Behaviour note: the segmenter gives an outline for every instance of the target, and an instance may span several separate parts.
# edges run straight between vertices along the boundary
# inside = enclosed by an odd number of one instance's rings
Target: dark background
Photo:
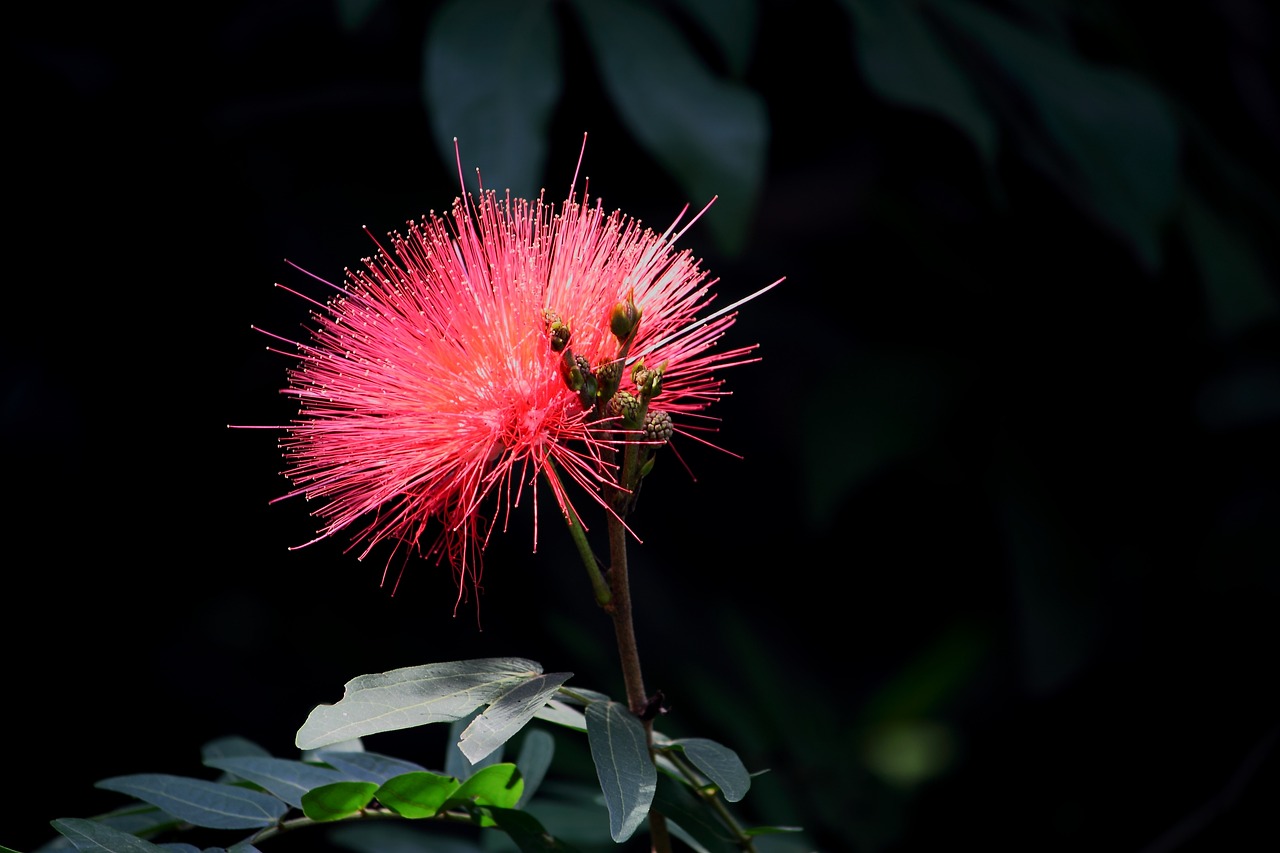
[[[1280,335],[1277,286],[1277,14],[1264,2],[1034,4],[968,2],[1044,45],[1014,67],[928,3],[914,7],[977,94],[977,112],[954,111],[893,27],[874,31],[866,3],[728,4],[758,16],[747,62],[736,72],[686,3],[656,5],[712,72],[758,95],[767,110],[768,160],[736,244],[708,224],[685,235],[729,301],[785,275],[786,284],[745,307],[726,344],[760,343],[761,363],[730,370],[719,443],[743,460],[688,443],[679,448],[698,481],[669,458],[644,488],[633,555],[638,630],[648,685],[671,698],[665,730],[721,740],[763,775],[735,811],[746,822],[804,826],[803,839],[764,850],[912,851],[975,843],[987,849],[1239,850],[1273,845],[1280,762],[1275,686],[1280,592]],[[285,359],[251,325],[296,336],[309,307],[273,282],[324,296],[284,258],[333,281],[372,249],[362,225],[379,234],[454,199],[457,167],[439,156],[422,90],[423,41],[441,4],[383,1],[357,22],[327,3],[275,1],[137,11],[106,4],[28,5],[6,24],[8,226],[0,360],[6,636],[2,844],[27,852],[53,836],[50,819],[89,816],[122,802],[93,781],[141,771],[204,775],[198,751],[207,740],[235,733],[285,757],[306,714],[356,674],[459,658],[520,654],[592,688],[620,694],[610,630],[549,512],[534,556],[526,513],[488,549],[482,596],[458,608],[447,568],[413,564],[395,596],[379,585],[382,560],[357,561],[340,540],[290,552],[316,529],[300,502],[267,505],[286,488],[274,433],[227,426],[286,422]],[[572,6],[556,4],[564,84],[545,136],[548,197],[561,198],[588,132],[584,172],[606,203],[663,228],[691,198],[615,107]],[[1165,104],[1174,167],[1132,142],[1149,130],[1114,69]],[[438,765],[434,733],[370,739],[369,748]],[[1116,215],[1144,185],[1161,203],[1119,228]]]

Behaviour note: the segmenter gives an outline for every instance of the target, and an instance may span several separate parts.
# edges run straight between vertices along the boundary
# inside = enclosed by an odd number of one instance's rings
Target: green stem
[[[612,598],[612,593],[600,569],[599,564],[586,538],[586,532],[573,508],[566,508],[564,514],[571,536],[586,569],[597,602],[601,607],[608,608]],[[552,461],[547,458],[544,475],[551,483],[553,490],[563,494],[563,485]]]
[[[706,790],[705,783],[683,758],[674,750],[664,752],[665,757],[672,763],[689,782],[694,793],[715,811],[717,815],[734,836],[738,846],[749,853],[755,853],[755,847],[751,836],[747,835],[719,796]]]

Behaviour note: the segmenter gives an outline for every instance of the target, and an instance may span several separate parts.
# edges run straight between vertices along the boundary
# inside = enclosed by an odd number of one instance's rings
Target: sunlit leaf
[[[626,706],[616,702],[590,704],[585,713],[590,751],[609,813],[611,838],[618,843],[627,840],[646,817],[654,796],[657,772],[649,753],[645,727]]]
[[[552,3],[538,0],[451,0],[442,5],[431,22],[424,45],[423,88],[435,143],[445,163],[455,164],[454,137],[458,139],[463,158],[463,172],[470,186],[474,184],[474,169],[478,164],[484,185],[498,190],[509,189],[518,197],[535,198],[542,182],[547,150],[547,130],[561,91],[559,34]]]
[[[750,786],[750,776],[742,762],[735,752],[712,740],[701,738],[685,738],[672,742],[682,748],[685,755],[693,765],[719,787],[725,799],[730,802],[737,802],[744,797]]]
[[[552,700],[546,706],[534,714],[535,718],[582,732],[586,732],[586,722],[583,712],[559,700]]]
[[[488,755],[521,730],[546,703],[562,684],[571,677],[573,673],[554,673],[536,677],[515,685],[496,699],[483,713],[476,717],[463,733],[458,743],[463,754],[474,764]]]
[[[998,131],[995,123],[975,93],[970,77],[922,16],[919,4],[894,0],[842,0],[854,22],[855,58],[870,87],[888,101],[936,114],[955,125],[970,138],[985,163],[994,164],[998,143]]]
[[[475,718],[481,714],[481,708],[471,714],[450,724],[448,744],[445,755],[445,772],[461,781],[468,778],[479,769],[498,763],[502,760],[504,750],[500,747],[474,763],[469,760],[460,748],[460,740],[463,733]]]
[[[204,765],[231,773],[240,778],[260,786],[291,805],[301,807],[302,795],[315,787],[343,780],[342,774],[334,770],[298,761],[274,757],[228,757],[204,760]]]
[[[450,802],[472,802],[483,805],[490,805],[502,808],[511,808],[515,806],[523,792],[524,782],[515,764],[503,763],[483,768],[474,774],[457,788],[449,798]]]
[[[579,13],[603,83],[621,117],[637,141],[680,185],[695,208],[718,196],[704,222],[726,253],[740,252],[754,216],[765,167],[768,138],[768,122],[763,100],[758,94],[733,81],[717,77],[703,63],[674,24],[651,5],[630,0],[578,0],[573,5]]]
[[[313,749],[370,734],[459,719],[499,696],[517,683],[541,674],[541,665],[521,658],[491,658],[423,665],[356,677],[345,685],[343,698],[337,704],[316,706],[297,734],[296,743],[301,750]]]
[[[219,829],[247,829],[273,825],[288,809],[287,804],[274,796],[236,786],[165,774],[137,774],[106,779],[96,783],[96,787],[125,794],[153,805],[172,815],[195,825]]]
[[[75,818],[64,818],[51,821],[52,827],[72,843],[77,851],[101,853],[163,853],[164,848],[133,835],[91,820]]]
[[[459,790],[459,781],[453,777],[422,771],[393,777],[381,786],[375,795],[379,802],[406,818],[422,818],[434,816],[446,801]]]
[[[302,806],[304,813],[308,818],[320,822],[339,820],[357,813],[368,806],[380,786],[371,782],[344,781],[320,786],[304,794],[302,798]]]
[[[548,732],[535,728],[526,731],[516,760],[525,784],[524,791],[517,806],[522,806],[529,801],[540,785],[551,763],[554,753],[554,739]]]
[[[347,752],[322,750],[317,753],[318,757],[350,779],[373,782],[379,785],[388,780],[403,773],[425,771],[426,768],[409,761],[369,752]]]

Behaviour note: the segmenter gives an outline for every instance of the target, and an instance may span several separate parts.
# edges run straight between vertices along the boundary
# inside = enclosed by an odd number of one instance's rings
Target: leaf
[[[618,843],[626,841],[646,817],[653,799],[656,785],[656,769],[648,751],[646,732],[641,722],[624,704],[610,701],[593,703],[587,707],[586,716],[588,740],[593,761],[609,813],[611,838]]]
[[[649,5],[627,0],[577,0],[575,4],[603,83],[624,122],[638,141],[698,205],[719,196],[704,220],[723,251],[734,255],[744,247],[764,176],[769,123],[762,97],[743,86],[710,73],[673,23]]]
[[[1034,127],[1018,120],[1013,107],[1005,115],[1025,156],[1111,232],[1127,240],[1147,270],[1157,269],[1161,259],[1161,236],[1172,215],[1180,189],[1178,156],[1179,134],[1171,111],[1158,91],[1127,70],[1099,67],[973,3],[939,3],[931,5],[956,32],[996,65],[1002,85],[1018,92],[1017,102],[1029,105],[1039,123]]]
[[[99,851],[99,853],[163,853],[164,848],[133,835],[91,820],[76,818],[64,818],[54,820],[50,823],[56,831],[71,841],[77,851]]]
[[[425,771],[425,768],[412,762],[375,753],[361,752],[327,751],[321,750],[316,755],[322,760],[351,779],[374,782],[379,785],[398,775],[409,772]]]
[[[706,34],[715,42],[732,74],[737,77],[743,76],[747,70],[756,35],[759,16],[757,0],[676,0],[676,4],[699,23]]]
[[[523,781],[516,765],[509,763],[502,763],[483,768],[462,783],[449,798],[449,803],[458,803],[490,805],[502,808],[513,808],[518,801],[523,791]]]
[[[1271,288],[1266,266],[1254,248],[1198,195],[1189,192],[1180,212],[1181,229],[1200,273],[1211,330],[1218,339],[1228,339],[1276,315],[1280,302]]]
[[[198,826],[220,829],[241,829],[258,828],[275,824],[288,810],[288,806],[277,797],[239,787],[198,779],[162,774],[137,774],[110,778],[98,782],[95,787],[126,794],[155,806],[176,817]]]
[[[670,823],[684,832],[708,853],[735,853],[741,849],[733,835],[707,804],[696,796],[687,786],[664,773],[658,776],[654,807],[667,818]]]
[[[586,721],[583,712],[559,700],[550,700],[546,706],[534,714],[535,718],[582,732],[586,731]]]
[[[333,769],[316,766],[299,761],[272,757],[227,757],[205,760],[204,765],[231,773],[240,778],[258,785],[293,806],[301,808],[302,795],[315,787],[343,780],[342,774]]]
[[[725,799],[730,802],[739,802],[750,788],[750,776],[737,754],[733,751],[714,741],[703,738],[684,738],[672,742],[681,747],[689,761],[719,787]]]
[[[481,165],[481,178],[487,186],[498,189],[509,188],[517,197],[535,198],[544,176],[548,126],[562,90],[559,35],[551,3],[544,0],[451,0],[442,5],[432,21],[424,43],[423,92],[436,146],[446,164],[455,164],[454,138],[458,138],[466,167],[463,171],[469,186],[474,186],[472,163]]]
[[[337,704],[316,706],[297,734],[296,743],[300,749],[308,750],[371,734],[460,719],[525,679],[542,674],[540,664],[518,658],[491,658],[476,660],[429,664],[356,677],[345,684],[343,697]]]
[[[406,818],[421,818],[434,816],[449,798],[459,790],[459,781],[454,777],[423,771],[398,775],[388,780],[377,791],[375,795],[379,802]]]
[[[890,102],[934,113],[955,125],[971,139],[984,162],[991,165],[995,161],[998,143],[997,127],[977,96],[967,75],[920,14],[918,4],[893,0],[841,0],[854,22],[855,56],[870,88]]]
[[[524,811],[492,807],[487,810],[497,827],[506,832],[522,853],[569,853],[572,849],[551,835],[534,816]]]
[[[339,820],[359,812],[368,806],[380,786],[372,782],[342,781],[321,786],[305,793],[302,798],[302,809],[307,818],[320,822]]]
[[[501,746],[524,727],[570,677],[573,673],[554,673],[536,677],[516,685],[498,698],[466,728],[459,741],[459,747],[468,760],[475,764]]]
[[[516,762],[525,781],[524,791],[517,806],[524,806],[534,794],[542,782],[554,756],[554,738],[548,733],[540,729],[526,730]]]
[[[270,753],[259,745],[254,742],[239,736],[228,736],[207,742],[202,748],[201,752],[202,760],[207,763],[209,759],[233,757],[247,757],[251,756],[264,757],[270,757]]]
[[[468,778],[480,768],[501,762],[503,749],[497,749],[481,760],[473,763],[465,756],[460,747],[460,739],[467,726],[481,713],[481,709],[477,709],[471,714],[450,724],[449,738],[445,756],[445,772],[461,781]]]

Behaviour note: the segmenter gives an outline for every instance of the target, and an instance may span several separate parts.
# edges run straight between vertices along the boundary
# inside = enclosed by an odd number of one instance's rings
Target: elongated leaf
[[[534,718],[570,728],[580,732],[586,732],[586,720],[583,712],[559,700],[550,700],[547,705],[534,714]],[[608,701],[607,698],[601,701]]]
[[[378,789],[375,795],[379,802],[406,818],[421,818],[434,816],[449,798],[459,790],[459,781],[453,777],[424,771],[399,775],[389,780]]]
[[[744,797],[750,786],[750,775],[736,753],[716,742],[705,738],[685,738],[672,742],[682,748],[689,761],[718,786],[727,801],[735,803]]]
[[[201,749],[202,760],[207,761],[211,759],[235,757],[270,757],[270,752],[254,742],[239,736],[228,736],[207,742]]]
[[[343,775],[338,771],[293,760],[274,757],[227,757],[205,760],[204,765],[231,773],[235,776],[258,785],[293,806],[300,808],[302,804],[302,795],[313,788],[344,780]]]
[[[319,759],[332,766],[348,779],[374,782],[379,785],[398,775],[410,772],[425,771],[426,768],[409,761],[369,752],[350,752],[321,750],[316,754]]]
[[[743,248],[763,180],[768,138],[768,121],[762,98],[744,86],[712,74],[673,23],[648,4],[625,0],[578,0],[573,4],[580,16],[603,83],[621,117],[641,145],[675,179],[696,207],[718,195],[719,199],[704,220],[723,250],[732,254]]]
[[[658,777],[653,807],[666,817],[674,834],[681,835],[686,842],[708,853],[734,853],[742,848],[735,841],[733,833],[707,804],[696,796],[682,781],[662,773]]]
[[[518,801],[523,791],[523,780],[515,764],[503,763],[483,768],[461,784],[449,798],[450,803],[474,803],[512,809]]]
[[[445,772],[463,782],[479,769],[502,761],[503,749],[499,748],[490,753],[484,758],[472,763],[460,749],[460,741],[463,733],[481,712],[478,708],[474,713],[450,724],[449,739],[445,757]]]
[[[561,685],[571,677],[573,673],[554,673],[535,677],[514,686],[498,698],[466,728],[459,741],[459,747],[468,760],[474,764],[494,751],[522,729],[556,692]]]
[[[370,734],[459,719],[496,698],[513,686],[542,672],[540,664],[519,658],[492,658],[422,665],[355,677],[345,685],[343,698],[337,704],[316,706],[297,734],[296,743],[301,750],[314,749]]]
[[[519,197],[534,198],[542,185],[547,151],[547,128],[562,91],[559,36],[552,3],[541,0],[451,0],[442,5],[432,21],[424,46],[423,90],[435,142],[444,162],[451,168],[455,162],[454,137],[458,138],[467,182],[473,186],[476,165],[486,186],[499,190],[509,189]]]
[[[524,791],[517,806],[522,806],[528,802],[542,782],[554,756],[554,738],[548,733],[536,728],[527,731],[522,741],[516,762],[525,781]]]
[[[754,45],[758,23],[758,0],[675,0],[686,13],[699,22],[706,35],[715,42],[733,75],[740,77],[746,72]]]
[[[369,805],[380,785],[370,782],[343,781],[322,786],[307,792],[302,798],[302,806],[304,813],[308,818],[320,822],[339,820],[357,813]]]
[[[571,853],[572,849],[551,835],[533,815],[523,811],[492,807],[488,811],[496,825],[508,835],[522,853]]]
[[[919,4],[890,0],[841,0],[854,21],[856,59],[870,87],[888,101],[933,113],[954,124],[971,139],[982,158],[989,165],[995,162],[998,138],[996,125],[978,98],[968,76],[920,14]]]
[[[273,796],[239,787],[202,780],[165,774],[137,774],[106,779],[96,783],[96,787],[125,794],[153,805],[172,815],[195,825],[219,829],[243,829],[258,828],[275,824],[288,810],[288,804]]]
[[[1169,224],[1179,195],[1178,130],[1172,111],[1159,91],[1128,70],[1096,65],[976,3],[932,3],[956,34],[971,42],[1000,69],[1001,84],[1019,92],[1018,99],[1031,107],[1039,124],[1035,129],[1015,120],[1009,125],[1023,154],[1104,226],[1129,242],[1139,260],[1149,269],[1156,269],[1161,261],[1161,232]]]
[[[164,853],[164,848],[133,835],[91,820],[75,818],[64,818],[51,821],[53,828],[72,843],[77,851],[100,853]]]
[[[610,818],[610,832],[614,841],[620,843],[630,838],[647,815],[654,796],[656,783],[656,768],[649,754],[646,733],[641,722],[624,704],[612,702],[590,704],[585,713],[589,745]]]

